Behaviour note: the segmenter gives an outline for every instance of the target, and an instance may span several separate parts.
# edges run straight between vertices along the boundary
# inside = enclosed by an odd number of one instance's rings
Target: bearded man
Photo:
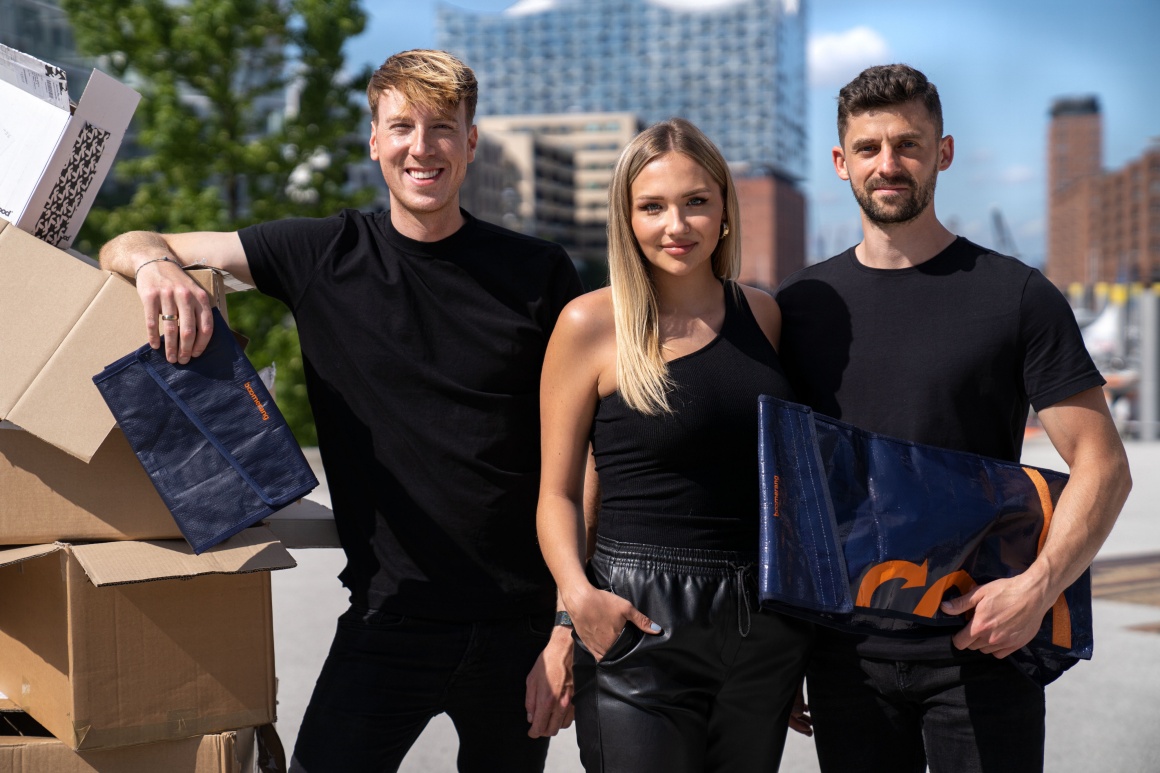
[[[806,678],[821,770],[827,773],[931,771],[1042,771],[1045,709],[1043,685],[1025,676],[1006,657],[1030,642],[1053,603],[1085,570],[1110,531],[1131,486],[1126,456],[1104,401],[1101,376],[1086,352],[1072,311],[1059,291],[1037,270],[950,233],[936,218],[933,202],[937,175],[951,167],[955,140],[944,135],[939,93],[921,72],[902,64],[869,68],[841,90],[838,102],[838,146],[831,151],[837,175],[849,182],[862,211],[863,242],[788,278],[776,295],[784,318],[780,356],[798,398],[819,412],[874,432],[929,445],[1018,462],[1030,404],[1071,472],[1039,556],[1023,574],[987,583],[943,604],[944,613],[963,616],[963,627],[949,634],[936,627],[908,639],[842,633],[819,627]]]

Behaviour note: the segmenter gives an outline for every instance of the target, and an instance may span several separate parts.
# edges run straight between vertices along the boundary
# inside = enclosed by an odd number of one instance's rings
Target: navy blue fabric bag
[[[194,552],[199,554],[312,491],[319,484],[278,408],[218,311],[214,308],[214,331],[205,352],[184,365],[167,362],[163,347],[155,350],[147,345],[112,363],[93,379],[130,444]]]
[[[765,606],[845,631],[911,637],[925,630],[963,626],[963,617],[942,614],[938,604],[978,585],[1024,572],[1041,550],[1055,506],[1068,478],[1065,474],[874,434],[815,413],[805,406],[762,395],[759,405],[761,508],[759,595]],[[1028,676],[1045,685],[1092,651],[1090,570],[1060,596],[1031,643],[1010,657]]]

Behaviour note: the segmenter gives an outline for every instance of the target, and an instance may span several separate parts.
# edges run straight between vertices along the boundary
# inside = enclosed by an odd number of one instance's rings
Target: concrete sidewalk
[[[1139,773],[1160,772],[1160,634],[1135,628],[1160,625],[1160,607],[1097,599],[1093,605],[1096,650],[1093,661],[1079,664],[1048,688],[1046,770],[1050,773],[1086,773],[1092,770]],[[296,550],[297,569],[273,572],[275,640],[279,684],[278,729],[289,754],[314,682],[334,632],[334,620],[346,607],[346,595],[336,578],[344,563],[339,550]],[[1160,442],[1127,444],[1135,486],[1115,529],[1097,559],[1154,553],[1160,562]],[[401,767],[407,773],[454,772],[458,740],[451,722],[444,715],[433,720]],[[815,773],[818,769],[811,740],[791,733],[781,769],[784,773]],[[580,773],[573,730],[563,731],[552,743],[547,768],[551,773]],[[1046,439],[1029,440],[1023,456],[1024,463],[1060,470],[1067,469]],[[311,496],[328,504],[329,495],[324,487]]]

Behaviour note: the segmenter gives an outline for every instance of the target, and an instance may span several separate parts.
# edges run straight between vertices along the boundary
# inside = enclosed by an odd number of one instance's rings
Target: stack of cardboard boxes
[[[0,218],[0,694],[0,770],[119,773],[240,773],[255,769],[255,728],[275,721],[275,680],[270,571],[295,566],[284,545],[265,527],[251,528],[200,556],[194,555],[129,447],[90,378],[105,366],[147,340],[140,302],[132,285]],[[220,275],[205,269],[195,275],[224,311],[224,289]],[[59,161],[60,144],[72,142],[78,150],[63,155],[74,164],[79,147],[66,126],[46,165]],[[0,138],[13,120],[0,114]]]
[[[226,732],[158,744],[151,744],[78,753],[71,750],[58,740],[45,734],[42,728],[10,701],[0,700],[0,770],[10,773],[166,773],[173,771],[250,771],[258,765],[257,735],[253,729]]]

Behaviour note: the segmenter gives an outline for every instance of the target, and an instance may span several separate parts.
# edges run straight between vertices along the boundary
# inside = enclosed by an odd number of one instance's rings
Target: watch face
[[[572,627],[573,624],[569,614],[567,611],[557,611],[554,620],[554,625]]]

